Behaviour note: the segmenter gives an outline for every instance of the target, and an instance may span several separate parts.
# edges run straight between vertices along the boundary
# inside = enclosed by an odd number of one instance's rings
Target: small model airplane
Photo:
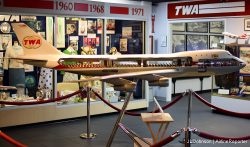
[[[221,33],[225,36],[228,36],[230,38],[236,39],[236,43],[238,43],[238,39],[245,39],[246,40],[245,43],[246,45],[248,43],[250,38],[250,34],[249,33],[245,33],[241,35],[238,35],[227,32],[225,32]]]
[[[68,55],[64,54],[50,44],[45,40],[40,35],[36,33],[24,23],[12,23],[13,29],[17,36],[19,41],[22,46],[24,51],[24,55],[14,58],[23,60],[25,64],[31,64],[39,67],[43,67],[91,76],[92,78],[81,80],[78,81],[101,80],[113,84],[115,90],[128,91],[134,88],[135,84],[136,83],[126,78],[133,78],[146,80],[149,82],[149,86],[168,86],[168,78],[173,77],[184,77],[205,76],[226,74],[237,71],[246,65],[244,61],[232,55],[228,51],[222,50],[205,50],[181,52],[169,54],[150,54],[104,55]]]
[[[17,88],[13,86],[6,86],[0,85],[0,90],[16,90]]]

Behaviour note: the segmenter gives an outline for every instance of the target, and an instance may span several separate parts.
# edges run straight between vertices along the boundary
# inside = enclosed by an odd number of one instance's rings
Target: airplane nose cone
[[[240,62],[240,67],[242,68],[246,66],[246,63],[244,62]]]

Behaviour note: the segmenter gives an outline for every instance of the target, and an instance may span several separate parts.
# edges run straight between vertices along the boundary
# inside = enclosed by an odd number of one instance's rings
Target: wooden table
[[[168,125],[169,125],[169,123],[174,121],[172,117],[171,117],[169,113],[142,113],[141,115],[142,121],[146,123],[149,130],[153,139],[153,143],[155,143],[162,140],[166,133]],[[151,123],[152,124],[155,123],[156,123],[160,125],[158,129],[157,134],[155,134],[151,127]]]

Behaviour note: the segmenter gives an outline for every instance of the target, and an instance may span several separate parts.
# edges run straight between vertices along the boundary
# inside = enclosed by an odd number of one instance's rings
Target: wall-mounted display
[[[103,30],[103,20],[101,19],[97,19],[97,34],[102,34]]]
[[[106,33],[109,34],[115,34],[115,20],[113,19],[107,19],[106,29]]]
[[[246,31],[250,31],[250,18],[248,18],[244,20],[244,30]]]
[[[78,28],[79,26],[78,31],[78,35],[81,36],[87,36],[88,26],[88,24],[86,20],[79,20],[79,23]]]
[[[208,22],[188,22],[187,25],[187,32],[192,32],[207,33],[208,31]]]
[[[0,44],[1,42],[0,46],[1,44],[1,49],[4,50],[5,50],[10,47],[12,46],[12,35],[10,34],[0,34],[0,41],[1,39]]]
[[[91,34],[95,34],[96,32],[96,21],[94,20],[88,20],[87,23],[88,23],[88,27],[87,32]]]
[[[209,48],[223,49],[224,40],[224,36],[214,35],[210,35],[209,38]]]
[[[208,49],[208,36],[206,35],[187,35],[187,51],[197,50],[201,50]]]
[[[248,47],[240,47],[240,60],[241,58],[244,62],[245,60],[246,66],[240,70],[240,73],[243,74],[250,74],[250,63],[249,65],[250,61],[250,57],[249,59],[250,52],[250,48]]]
[[[186,42],[185,35],[183,34],[173,34],[172,37],[172,51],[175,52],[181,52],[187,50],[185,49],[186,47]]]
[[[72,34],[72,35],[76,33],[77,30],[76,25],[75,23],[68,23],[70,24],[66,24],[66,34],[68,35]]]
[[[128,42],[127,38],[124,38],[120,39],[120,51],[125,52],[127,52],[128,48],[127,49],[128,43]]]
[[[57,42],[56,47],[59,48],[65,48],[65,18],[63,17],[57,17],[57,24],[56,22],[57,27],[55,28],[57,28],[56,33],[57,37],[57,41],[55,42]]]
[[[122,27],[122,37],[127,38],[131,38],[132,36],[132,27]]]
[[[53,26],[53,18],[51,17],[46,17],[46,39],[49,43],[53,45],[53,39],[54,37],[53,38],[54,33],[53,28],[54,24]]]
[[[37,19],[37,17],[35,16],[21,16],[21,21],[36,21]]]
[[[171,26],[171,30],[174,32],[184,32],[186,28],[185,24],[187,23],[172,23]]]
[[[224,21],[212,21],[210,22],[209,23],[209,32],[212,33],[220,33],[220,35],[223,31],[224,33]]]
[[[9,23],[8,22],[4,22],[0,25],[0,29],[2,33],[10,33],[11,27]]]

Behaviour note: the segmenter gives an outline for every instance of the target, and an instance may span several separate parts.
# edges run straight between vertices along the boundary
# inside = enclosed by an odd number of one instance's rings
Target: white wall
[[[160,3],[152,7],[152,15],[155,15],[155,26],[154,24],[155,33],[153,34],[155,42],[155,48],[154,53],[161,54],[171,53],[170,52],[170,50],[168,48],[169,45],[165,46],[162,46],[162,42],[163,44],[169,36],[167,35],[169,34],[167,14],[167,3],[163,2],[164,3]],[[160,87],[154,87],[153,90],[153,96],[156,96],[162,99],[162,100],[169,101],[171,100],[171,94],[172,88],[171,83],[172,83],[170,78],[169,84],[170,82],[170,86],[168,87],[158,88]],[[168,40],[167,43],[169,43]]]
[[[245,17],[237,17],[232,18],[226,18],[225,21],[226,22],[225,25],[225,31],[228,32],[239,35],[245,33],[250,33],[249,31],[244,31],[244,21]],[[231,39],[227,37],[225,39],[225,43],[230,43],[235,42],[235,39]],[[239,43],[245,43],[245,40],[241,39],[239,39]]]

